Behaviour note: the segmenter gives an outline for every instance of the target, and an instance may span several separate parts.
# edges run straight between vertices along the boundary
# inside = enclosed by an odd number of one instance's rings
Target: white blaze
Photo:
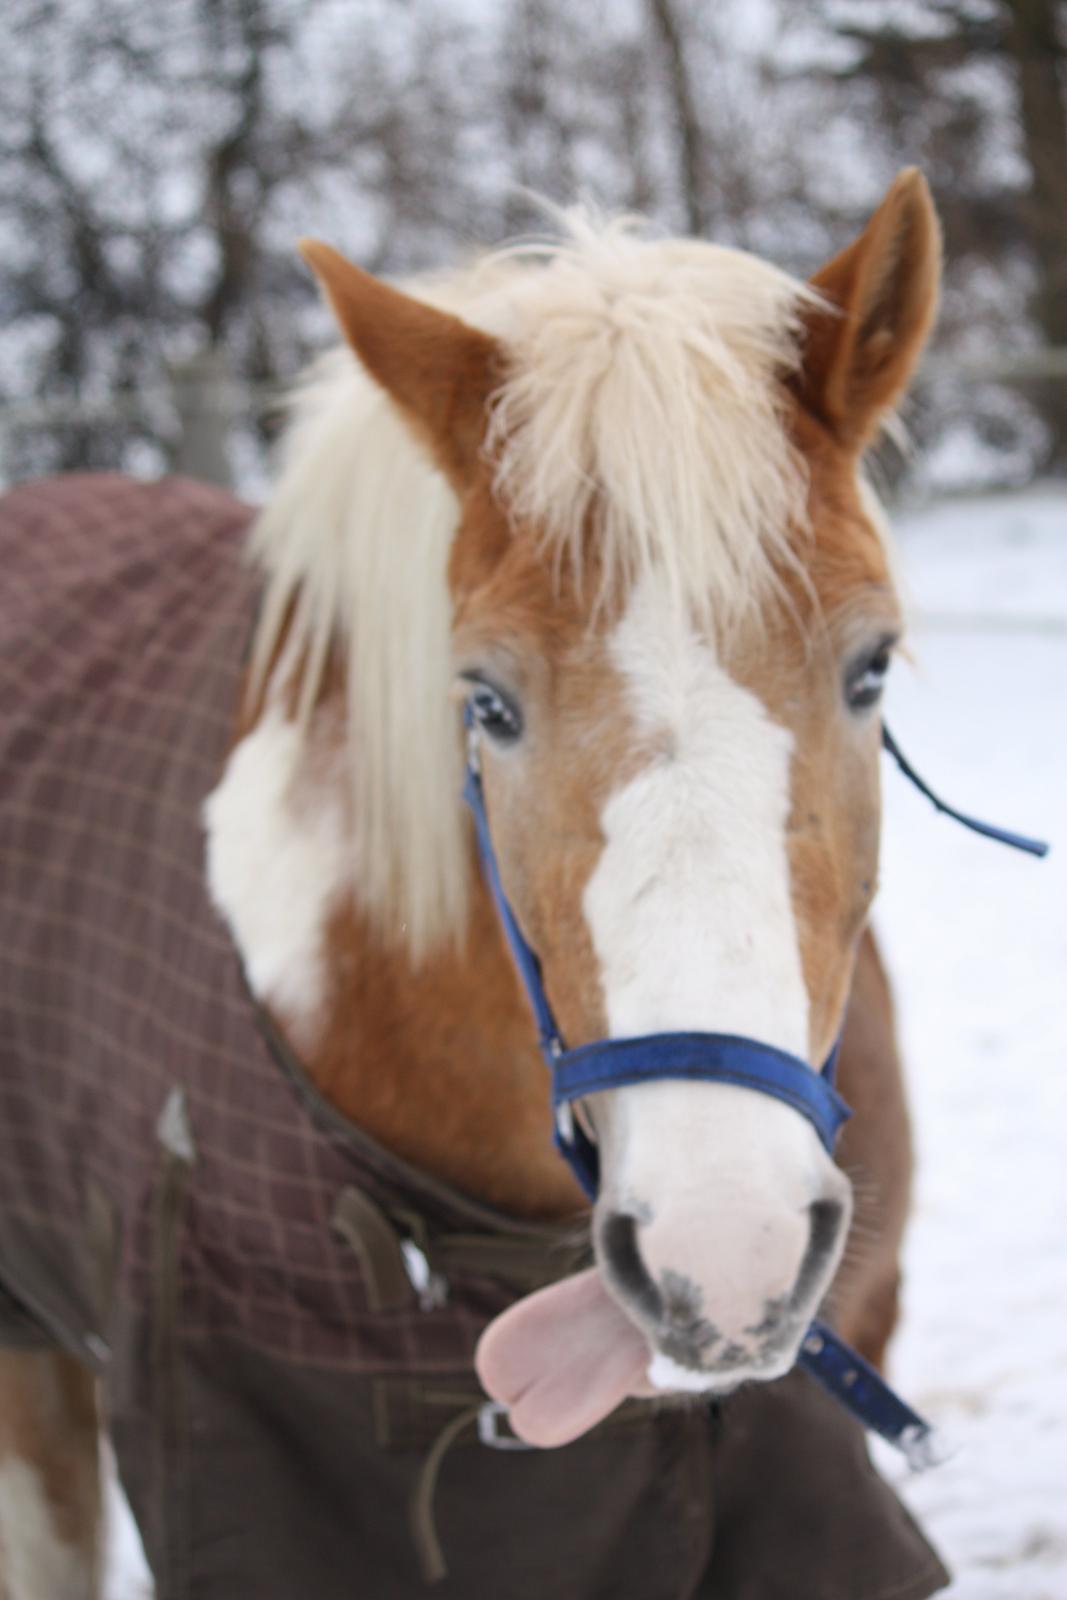
[[[601,818],[606,846],[585,893],[584,908],[600,963],[610,1033],[615,1036],[685,1029],[746,1034],[805,1058],[808,1047],[808,1004],[792,904],[786,830],[790,804],[791,732],[772,721],[760,699],[728,677],[710,646],[674,621],[662,594],[647,582],[637,588],[612,644],[613,656],[628,685],[632,711],[642,732],[662,742],[664,751],[610,799]]]
[[[605,848],[584,893],[584,909],[600,965],[609,1033],[615,1037],[684,1030],[743,1034],[807,1059],[809,1007],[792,902],[787,842],[792,734],[772,719],[760,699],[727,675],[711,645],[681,624],[657,585],[637,587],[611,645],[639,728],[658,747],[648,764],[611,796],[602,814]],[[721,1341],[752,1352],[755,1367],[762,1361],[760,1323],[792,1295],[810,1241],[810,1205],[829,1196],[847,1204],[847,1190],[805,1118],[775,1099],[743,1087],[665,1081],[599,1094],[591,1102],[603,1148],[604,1206],[638,1218],[638,1248],[647,1269],[662,1288],[668,1273],[692,1286]],[[674,1387],[661,1360],[651,1379]],[[787,1351],[778,1357],[780,1371],[792,1360]]]

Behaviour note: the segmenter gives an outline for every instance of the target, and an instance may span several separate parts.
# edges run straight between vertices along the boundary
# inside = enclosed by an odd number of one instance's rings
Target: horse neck
[[[298,718],[298,677],[285,662],[287,618],[269,665],[266,688],[244,694],[233,748],[221,782],[205,807],[210,892],[232,931],[253,987],[315,1086],[343,1115],[404,1160],[493,1206],[524,1217],[563,1217],[584,1208],[584,1197],[553,1147],[548,1076],[537,1046],[536,1029],[470,846],[469,916],[462,938],[445,941],[417,963],[360,908],[358,892],[334,893],[323,877],[347,877],[349,856],[343,844],[352,825],[347,790],[345,683],[338,656],[330,656],[315,708],[297,748],[290,737]],[[302,843],[332,816],[334,843],[319,854]]]
[[[320,1091],[349,1119],[403,1159],[500,1209],[530,1218],[571,1215],[583,1205],[582,1195],[552,1146],[548,1083],[529,1009],[504,946],[494,910],[479,878],[472,891],[469,927],[461,945],[437,951],[414,969],[406,952],[387,945],[351,901],[334,917],[327,940],[327,1019],[317,1044],[303,1053],[306,1070]]]

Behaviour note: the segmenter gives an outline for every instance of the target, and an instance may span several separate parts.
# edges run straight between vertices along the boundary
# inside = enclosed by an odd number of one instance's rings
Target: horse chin
[[[793,1367],[799,1342],[789,1340],[787,1345],[778,1345],[774,1353],[758,1358],[750,1358],[736,1365],[703,1368],[682,1363],[663,1351],[654,1352],[648,1366],[646,1376],[637,1392],[641,1398],[664,1398],[674,1395],[699,1394],[723,1399],[750,1382],[769,1382],[786,1375]]]
[[[644,1330],[651,1354],[640,1392],[651,1397],[687,1393],[723,1397],[752,1382],[767,1383],[785,1376],[795,1365],[810,1318],[795,1308],[788,1309],[773,1326],[758,1330],[759,1337],[736,1343],[718,1337],[703,1345],[694,1342],[688,1329],[678,1330],[662,1326]]]

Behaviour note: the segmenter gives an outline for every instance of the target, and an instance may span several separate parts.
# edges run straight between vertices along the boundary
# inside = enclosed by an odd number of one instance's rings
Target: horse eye
[[[891,660],[891,643],[883,642],[874,653],[863,660],[851,672],[846,682],[846,699],[849,709],[855,711],[865,710],[877,704],[882,695]]]
[[[467,701],[473,720],[493,741],[501,745],[513,745],[521,736],[523,729],[521,713],[516,705],[503,693],[488,683],[478,681],[473,683]]]

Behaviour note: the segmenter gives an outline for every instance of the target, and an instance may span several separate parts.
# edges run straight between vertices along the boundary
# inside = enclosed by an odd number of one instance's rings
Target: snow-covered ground
[[[887,762],[883,885],[877,917],[895,981],[909,1071],[919,1153],[917,1203],[907,1251],[906,1317],[894,1351],[894,1379],[905,1394],[948,1433],[956,1451],[946,1465],[910,1479],[891,1451],[878,1455],[956,1573],[951,1600],[1067,1600],[1067,489],[959,501],[898,519],[904,580],[913,604],[915,668],[898,665],[887,711],[891,728],[915,765],[946,798],[988,819],[1055,839],[1057,848],[1043,864],[978,838],[935,814]],[[135,1538],[125,1518],[117,1524],[110,1600],[131,1600],[142,1592]]]
[[[957,1575],[951,1594],[959,1600],[1067,1600],[1067,488],[955,502],[898,521],[905,579],[913,600],[915,670],[898,669],[888,706],[888,723],[917,768],[947,799],[986,818],[1054,840],[1053,854],[1040,863],[970,834],[937,814],[887,765],[882,889],[877,916],[897,990],[919,1151],[917,1202],[907,1252],[905,1317],[893,1356],[894,1378],[909,1398],[945,1428],[957,1451],[943,1467],[900,1487]],[[896,1479],[902,1475],[890,1455],[878,1460]]]

